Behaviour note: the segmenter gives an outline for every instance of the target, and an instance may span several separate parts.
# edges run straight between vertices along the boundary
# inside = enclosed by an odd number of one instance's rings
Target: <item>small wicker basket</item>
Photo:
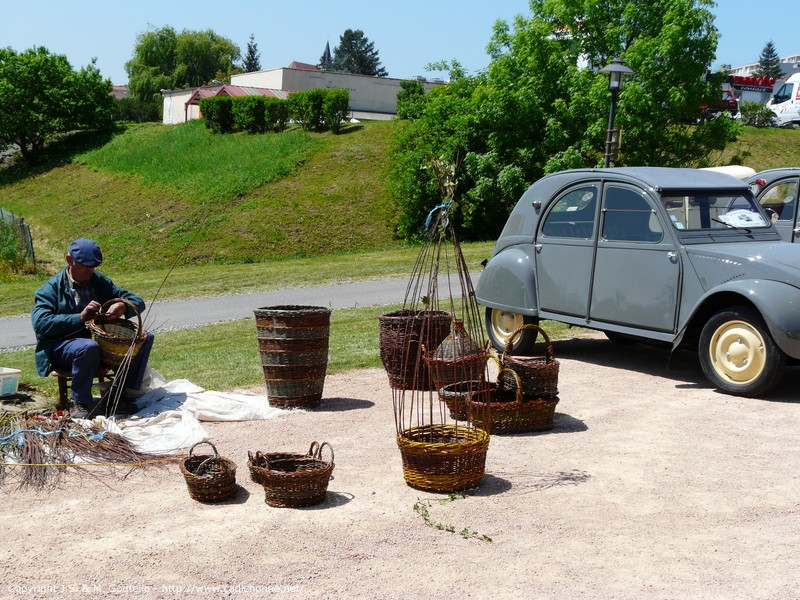
[[[325,500],[329,481],[335,465],[333,448],[326,441],[321,444],[313,442],[307,455],[284,453],[258,454],[258,461],[252,465],[253,478],[262,484],[265,492],[265,501],[270,507],[289,508],[309,506],[319,504]],[[326,446],[330,453],[330,461],[323,460],[322,451]],[[260,466],[257,462],[263,462],[264,466]]]
[[[549,337],[543,329],[534,324],[526,324],[514,331],[507,340],[503,353],[500,357],[500,366],[513,371],[520,377],[523,396],[530,398],[554,398],[558,396],[559,362],[554,358],[552,344]],[[511,351],[514,339],[525,329],[536,329],[545,341],[545,356],[512,356]],[[509,373],[505,372],[498,380],[505,388],[509,388],[516,383]]]
[[[237,466],[232,460],[220,457],[214,444],[210,442],[198,442],[192,446],[187,457],[179,466],[187,484],[190,497],[201,502],[220,502],[231,498],[236,495],[237,490],[235,476]],[[193,455],[194,449],[201,444],[209,444],[213,450],[214,455]]]
[[[261,474],[261,470],[268,468],[268,464],[273,461],[292,459],[300,459],[314,456],[318,452],[319,446],[319,442],[313,441],[308,452],[304,454],[300,453],[281,452],[263,453],[260,451],[252,452],[248,451],[248,467],[252,481],[263,485],[263,479]]]
[[[471,417],[476,426],[495,434],[547,431],[553,428],[555,408],[559,401],[559,398],[525,398],[522,391],[521,379],[513,370],[505,368],[498,371],[498,383],[493,387],[470,393],[467,400]],[[515,389],[511,390],[505,388],[502,382],[504,376],[512,378],[515,383]]]
[[[146,338],[146,333],[143,328],[140,312],[131,301],[121,298],[116,298],[108,301],[103,304],[97,316],[87,322],[87,326],[94,340],[100,345],[102,353],[101,361],[103,366],[110,369],[118,369],[129,355],[129,360],[135,357]],[[137,323],[127,320],[105,321],[104,314],[108,307],[117,302],[124,302],[136,312]]]

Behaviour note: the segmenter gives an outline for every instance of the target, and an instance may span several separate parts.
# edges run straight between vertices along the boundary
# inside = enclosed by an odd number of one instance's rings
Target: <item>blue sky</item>
[[[39,44],[54,53],[65,54],[74,68],[85,66],[95,56],[102,75],[118,85],[128,82],[124,64],[131,56],[138,33],[168,25],[179,31],[211,29],[235,42],[244,53],[250,34],[255,34],[263,68],[285,67],[292,61],[317,63],[327,41],[333,50],[345,29],[360,29],[373,42],[390,77],[407,78],[417,75],[439,76],[425,71],[424,66],[433,61],[457,59],[470,73],[485,68],[489,62],[485,50],[496,19],[512,20],[516,14],[529,14],[528,0],[408,0],[400,2],[348,0],[300,0],[296,2],[265,0],[171,0],[0,0],[0,46],[21,51]],[[800,53],[796,19],[789,18],[800,6],[796,0],[720,0],[714,11],[721,36],[714,67],[724,64],[739,65],[756,61],[766,42],[772,40],[780,56]]]

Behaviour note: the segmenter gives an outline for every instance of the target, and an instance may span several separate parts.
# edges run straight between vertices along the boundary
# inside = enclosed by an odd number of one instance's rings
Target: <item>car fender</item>
[[[490,260],[481,274],[476,290],[476,298],[478,303],[484,306],[502,309],[521,314],[534,316],[538,314],[538,306],[535,281],[536,274],[533,245],[525,244],[504,249]]]
[[[679,346],[689,324],[693,322],[698,313],[710,303],[715,303],[714,298],[723,294],[735,294],[752,303],[761,315],[774,341],[783,352],[792,358],[800,358],[800,289],[792,285],[780,281],[756,279],[732,281],[709,290],[697,303],[694,311],[684,324],[673,344],[673,350]],[[728,302],[729,306],[736,302]]]

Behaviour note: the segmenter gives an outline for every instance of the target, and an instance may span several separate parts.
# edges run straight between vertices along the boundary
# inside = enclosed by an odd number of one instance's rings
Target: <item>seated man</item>
[[[35,305],[30,315],[37,340],[35,355],[36,367],[39,374],[46,377],[53,368],[68,371],[72,377],[72,395],[69,410],[73,417],[84,418],[96,409],[91,390],[94,377],[101,363],[101,347],[92,338],[85,323],[96,316],[104,303],[115,298],[123,298],[132,302],[140,313],[144,313],[145,303],[141,298],[117,286],[107,277],[95,270],[103,260],[102,252],[94,241],[80,237],[71,243],[66,258],[67,266],[38,289],[35,295]],[[154,336],[148,332],[147,338],[130,364],[123,388],[138,390],[141,386]],[[116,302],[106,309],[107,320],[136,315],[134,310],[124,302]]]

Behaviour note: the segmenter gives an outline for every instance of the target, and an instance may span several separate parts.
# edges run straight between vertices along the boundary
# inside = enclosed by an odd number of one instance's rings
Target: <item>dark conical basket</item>
[[[410,390],[432,390],[436,387],[423,355],[423,348],[437,348],[450,332],[451,315],[443,311],[402,309],[379,316],[379,333],[380,355],[389,378],[390,386],[395,389]]]

